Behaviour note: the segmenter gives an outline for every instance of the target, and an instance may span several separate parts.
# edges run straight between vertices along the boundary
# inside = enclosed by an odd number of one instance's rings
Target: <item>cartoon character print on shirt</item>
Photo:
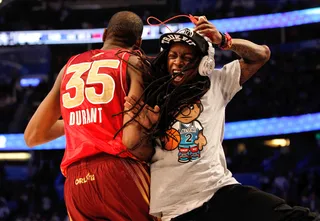
[[[207,143],[206,137],[203,134],[203,128],[201,124],[197,119],[200,115],[203,110],[203,107],[200,101],[196,102],[197,103],[185,105],[179,109],[180,111],[176,118],[176,122],[173,124],[172,128],[167,131],[168,136],[165,139],[165,149],[171,151],[178,148],[178,162],[185,163],[199,159],[201,156],[201,152],[203,148]]]

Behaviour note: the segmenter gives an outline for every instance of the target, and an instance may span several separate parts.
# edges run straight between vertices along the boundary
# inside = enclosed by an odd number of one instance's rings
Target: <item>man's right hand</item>
[[[135,118],[134,120],[138,122],[140,125],[146,129],[151,129],[154,124],[158,122],[160,115],[160,107],[157,105],[153,108],[141,101],[138,104],[137,101],[138,100],[136,97],[132,96],[133,97],[125,97],[125,101],[126,101],[124,105],[126,109],[131,110],[126,112],[131,118],[134,118],[134,117],[138,112],[142,106],[144,106],[140,113]]]
[[[220,33],[216,27],[210,22],[207,20],[206,16],[194,16],[197,20],[196,26],[194,30],[196,32],[198,32],[203,35],[209,38],[213,44],[220,45],[222,41],[222,37]]]

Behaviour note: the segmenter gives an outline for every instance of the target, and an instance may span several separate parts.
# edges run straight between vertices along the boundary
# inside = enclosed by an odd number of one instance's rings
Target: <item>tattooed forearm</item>
[[[229,49],[231,50],[238,54],[241,58],[239,62],[240,63],[241,73],[239,82],[240,84],[241,85],[249,79],[268,61],[270,57],[270,52],[269,48],[265,45],[258,45],[252,42],[242,39],[233,39],[231,48]]]
[[[231,48],[229,49],[231,50],[238,54],[246,63],[258,63],[262,62],[264,63],[269,59],[270,55],[270,51],[268,47],[264,45],[258,45],[252,42],[242,39],[233,39]]]

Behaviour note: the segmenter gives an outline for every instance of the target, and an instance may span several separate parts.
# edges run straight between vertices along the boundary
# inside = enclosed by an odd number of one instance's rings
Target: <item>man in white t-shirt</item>
[[[152,160],[151,169],[151,189],[150,214],[161,217],[163,221],[167,221],[200,207],[211,199],[218,190],[222,187],[239,183],[232,176],[231,172],[227,168],[225,157],[222,146],[225,118],[225,108],[227,104],[232,98],[241,88],[241,84],[250,77],[269,59],[269,49],[265,46],[261,46],[245,41],[245,44],[240,41],[240,46],[252,49],[253,57],[257,57],[257,63],[247,75],[243,77],[243,82],[240,82],[241,70],[241,61],[237,60],[227,64],[221,69],[216,69],[212,70],[209,76],[210,86],[207,92],[202,96],[197,105],[185,106],[176,117],[176,121],[172,126],[178,133],[178,142],[173,145],[164,145],[165,148],[157,147]],[[161,48],[169,50],[168,55],[168,71],[175,70],[183,71],[183,66],[194,59],[192,56],[188,59],[190,53],[187,49],[195,45],[201,47],[201,43],[197,42],[191,44],[192,40],[196,38],[197,33],[191,30],[187,31],[179,31],[180,38],[176,36],[176,40],[166,41],[166,39],[173,39],[169,33],[161,36],[160,41]],[[199,151],[198,157],[192,158],[190,149],[201,146],[196,142],[199,130],[201,131],[203,143],[200,148],[195,148]],[[192,133],[185,130],[190,126],[181,126],[187,118],[189,125],[197,123],[199,129]],[[231,43],[231,38],[229,40],[218,32],[220,39],[212,39],[213,44],[220,45],[222,37],[224,37],[224,47]],[[183,84],[184,76],[174,80],[175,85]],[[183,39],[189,42],[183,46],[178,39]],[[192,114],[198,105],[201,109],[197,114]],[[238,40],[234,39],[234,46],[238,46]],[[187,154],[183,154],[187,148],[189,148]],[[210,28],[214,29],[214,25]],[[204,38],[204,42],[208,44]]]
[[[161,217],[162,221],[212,221],[263,221],[298,220],[316,220],[316,216],[307,209],[298,207],[291,207],[283,200],[273,195],[261,191],[256,188],[240,185],[228,169],[222,145],[224,130],[226,105],[241,88],[241,85],[260,69],[270,58],[270,49],[264,45],[258,45],[244,39],[231,39],[230,35],[219,32],[205,17],[196,17],[196,29],[184,29],[177,32],[164,34],[160,38],[160,44],[163,50],[156,59],[156,65],[161,66],[165,65],[167,71],[172,77],[170,84],[174,85],[177,89],[173,89],[165,95],[165,101],[158,103],[162,109],[168,109],[180,100],[175,98],[180,95],[181,91],[172,96],[181,85],[188,85],[187,90],[193,92],[195,86],[190,83],[190,66],[196,60],[195,51],[202,51],[204,56],[196,70],[200,75],[205,76],[210,83],[208,88],[204,88],[205,93],[200,96],[197,102],[187,103],[175,112],[168,111],[159,119],[169,119],[170,113],[174,113],[173,122],[163,122],[169,125],[167,135],[157,147],[151,163],[151,185],[150,214]],[[206,36],[214,44],[226,50],[231,50],[239,55],[240,59],[227,64],[220,69],[214,69],[213,50],[207,41],[198,34]],[[159,88],[156,93],[158,102],[161,93]],[[164,85],[165,89],[169,91],[171,85]],[[188,95],[181,95],[180,99],[186,98]],[[160,122],[158,127],[164,124]],[[165,55],[165,59],[160,57]]]

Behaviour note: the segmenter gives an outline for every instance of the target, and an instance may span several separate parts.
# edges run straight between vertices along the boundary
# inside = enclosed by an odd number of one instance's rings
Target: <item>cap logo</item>
[[[161,44],[169,44],[171,41],[176,42],[180,42],[182,41],[186,43],[191,46],[196,46],[196,43],[190,39],[185,36],[184,36],[177,34],[169,34],[167,35],[161,39]]]
[[[179,33],[184,34],[190,37],[192,37],[194,33],[191,29],[187,28],[183,29],[182,29],[176,32]]]

